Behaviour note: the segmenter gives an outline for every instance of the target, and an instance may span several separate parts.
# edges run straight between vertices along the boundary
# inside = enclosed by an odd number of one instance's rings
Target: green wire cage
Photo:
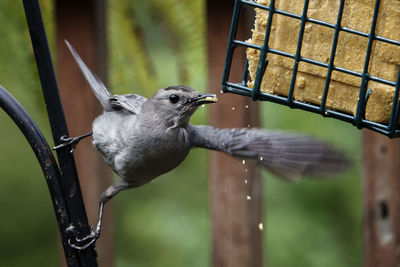
[[[310,6],[309,0],[301,1],[288,1],[287,6],[296,8],[285,8],[284,0],[276,1],[257,0],[259,1],[235,0],[222,83],[222,92],[229,92],[252,97],[253,100],[269,101],[316,113],[348,122],[359,128],[367,128],[392,137],[400,137],[400,130],[398,122],[399,111],[400,63],[400,13],[400,1],[394,0],[383,3],[377,0],[366,7],[366,1],[359,1],[362,8],[355,9],[351,4],[358,1],[333,1],[323,0],[311,2],[321,2],[321,6]],[[245,16],[247,9],[256,13],[256,21],[264,23],[260,34],[264,38],[255,42],[254,34],[261,29],[252,25],[253,41],[238,38],[239,25]],[[234,59],[239,50],[246,51],[247,57],[243,64],[243,74],[240,81],[231,81],[231,65],[236,64]],[[316,77],[320,82],[310,85],[308,90],[318,90],[315,102],[306,98],[299,99],[301,85],[312,77]],[[387,112],[384,119],[375,119],[367,114],[377,112],[371,107],[381,100],[384,106],[378,108]],[[390,74],[378,64],[374,66],[374,58],[379,57],[390,63]],[[284,89],[284,93],[269,90],[268,82],[273,83],[278,75],[283,80],[274,82]],[[347,95],[352,96],[352,107],[338,107],[334,104],[346,100]],[[359,62],[357,67],[346,63],[355,57]],[[277,75],[272,68],[285,69],[285,73]],[[285,31],[281,37],[277,37],[279,26]],[[366,27],[358,27],[361,21],[368,22]],[[249,50],[257,60],[250,61]],[[276,45],[279,38],[286,42]],[[287,21],[280,26],[278,21]],[[325,51],[325,55],[320,55],[321,50]],[[341,58],[342,53],[348,55]],[[358,43],[351,40],[360,40]],[[350,46],[353,42],[355,48]],[[352,18],[355,22],[349,22]]]

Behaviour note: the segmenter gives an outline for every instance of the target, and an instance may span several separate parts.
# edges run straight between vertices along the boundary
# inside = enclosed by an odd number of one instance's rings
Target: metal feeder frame
[[[70,246],[68,241],[78,236],[87,236],[90,232],[88,221],[73,155],[68,147],[57,150],[57,161],[45,138],[33,120],[20,103],[4,88],[0,85],[0,106],[20,129],[30,145],[40,165],[48,187],[58,225],[61,241],[67,267],[98,267],[95,244],[82,251],[77,250]],[[33,50],[41,84],[53,137],[55,144],[59,143],[61,136],[68,136],[68,130],[61,102],[57,83],[43,21],[40,6],[38,0],[22,0],[23,4]]]
[[[400,137],[400,128],[398,123],[399,109],[400,69],[398,73],[396,82],[391,81],[370,75],[368,71],[373,41],[379,41],[395,45],[400,46],[400,41],[389,39],[375,34],[376,25],[380,4],[380,0],[376,0],[369,34],[359,31],[341,26],[341,22],[344,8],[345,0],[340,1],[337,17],[336,24],[331,23],[307,17],[307,13],[309,4],[309,0],[305,0],[302,15],[292,13],[275,8],[275,0],[270,0],[269,6],[261,5],[254,1],[244,0],[236,0],[235,2],[226,55],[222,81],[222,88],[223,92],[229,92],[246,96],[250,96],[254,100],[268,101],[320,114],[325,117],[330,117],[351,123],[358,128],[367,128],[391,137]],[[361,78],[361,81],[357,105],[356,114],[352,115],[327,108],[326,103],[332,71],[337,71]],[[326,79],[323,93],[320,105],[318,105],[296,101],[293,97],[299,62],[304,62],[316,65],[327,69]],[[288,96],[283,96],[270,94],[260,91],[260,87],[262,79],[268,64],[266,57],[268,53],[294,59],[293,69]],[[364,71],[360,72],[340,67],[334,65],[335,56],[338,40],[339,32],[344,32],[368,38],[368,42],[363,70]],[[301,56],[302,42],[306,23],[312,23],[334,29],[334,35],[329,62],[327,63],[315,60]],[[367,88],[368,81],[373,81],[394,87],[394,95],[389,123],[385,124],[375,122],[365,119],[365,110],[369,95],[371,90]],[[265,35],[263,46],[252,44],[236,39],[241,11],[245,5],[249,7],[262,9],[268,11],[268,18]],[[299,20],[301,21],[296,51],[295,54],[285,52],[278,49],[269,48],[268,44],[271,32],[272,20],[274,14],[278,14]],[[246,58],[243,70],[242,83],[229,82],[229,76],[234,52],[237,47],[253,48],[260,51],[260,54],[253,88],[247,87],[248,67],[248,62]]]

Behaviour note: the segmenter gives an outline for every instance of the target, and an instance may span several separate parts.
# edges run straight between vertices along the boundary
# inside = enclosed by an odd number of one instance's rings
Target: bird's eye
[[[173,94],[169,97],[170,102],[174,104],[176,104],[180,99],[181,98],[177,95]]]

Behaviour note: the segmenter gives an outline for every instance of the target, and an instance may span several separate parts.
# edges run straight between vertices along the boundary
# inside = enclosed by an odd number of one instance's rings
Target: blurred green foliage
[[[361,266],[361,221],[360,164],[360,133],[354,128],[341,122],[269,103],[261,103],[263,127],[274,128],[310,133],[332,142],[353,155],[354,165],[349,173],[339,179],[307,180],[294,184],[283,182],[266,173],[264,182],[265,202],[264,209],[268,212],[264,220],[265,250],[266,261],[270,267],[291,266]],[[187,84],[201,91],[206,91],[205,2],[200,0],[155,0],[145,1],[123,0],[108,0],[109,84],[115,93],[138,93],[149,97],[159,88],[174,84]],[[116,236],[116,266],[210,266],[210,221],[208,203],[207,159],[205,150],[194,150],[180,167],[143,187],[125,192],[114,199]],[[34,156],[23,137],[4,112],[0,112],[1,139],[0,144],[0,210],[3,214],[0,224],[0,266],[56,266],[58,262],[57,247],[57,227],[46,185]],[[22,1],[2,0],[0,6],[0,84],[9,90],[24,106],[50,141],[49,128],[23,11]],[[51,0],[40,0],[42,7],[51,46],[54,42],[53,4]],[[199,124],[206,123],[206,109],[200,109],[192,119],[192,123]]]

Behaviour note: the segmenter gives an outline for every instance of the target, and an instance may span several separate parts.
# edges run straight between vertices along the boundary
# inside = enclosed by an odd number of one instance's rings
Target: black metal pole
[[[67,261],[69,267],[77,267],[82,266],[74,258],[75,251],[69,245],[64,231],[70,226],[71,221],[62,188],[60,183],[61,175],[54,157],[45,139],[37,126],[26,111],[12,95],[7,92],[4,88],[0,86],[0,106],[10,117],[16,124],[24,135],[30,145],[38,160],[46,180],[49,189],[53,204],[53,206],[61,235],[61,239]]]
[[[23,0],[24,8],[36,61],[46,105],[55,145],[58,144],[61,136],[68,135],[68,131],[60,97],[50,52],[46,35],[40,7],[38,0]],[[85,236],[89,234],[90,230],[81,192],[78,176],[73,156],[69,151],[68,147],[57,150],[57,154],[62,177],[62,187],[71,218],[71,222],[78,236]],[[82,266],[97,266],[96,254],[94,246],[80,252],[75,251],[79,256]]]

